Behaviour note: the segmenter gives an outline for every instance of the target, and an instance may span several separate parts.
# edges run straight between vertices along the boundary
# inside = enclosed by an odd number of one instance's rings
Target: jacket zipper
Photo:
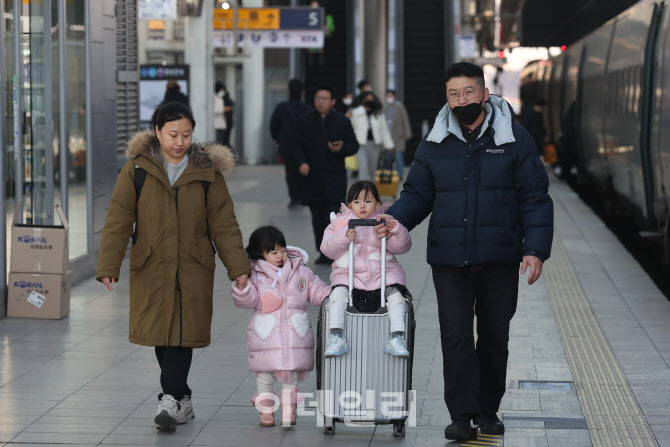
[[[179,279],[178,260],[178,255],[177,258],[177,263],[176,282],[179,293],[179,344],[180,348],[182,346],[183,330],[183,314],[182,293]],[[179,188],[175,188],[175,202],[177,214],[178,217],[178,197]],[[177,226],[178,224],[178,218],[177,219]],[[178,237],[178,231],[177,233],[177,239]]]
[[[284,327],[282,331],[283,357],[283,370],[287,370],[287,358],[289,354],[289,349],[287,341],[287,333],[288,327]],[[288,319],[286,310],[288,297],[285,288],[284,293],[284,302],[282,305],[282,316],[283,324],[288,325]],[[281,296],[282,290],[281,285],[280,285],[278,280],[277,285]],[[286,262],[290,262],[288,258]],[[286,280],[288,285],[288,277]],[[288,275],[292,274],[289,271]]]
[[[466,208],[465,227],[464,231],[465,237],[465,242],[464,246],[465,252],[465,265],[468,266],[468,223],[467,219],[468,209],[468,195],[469,191],[468,184],[468,177],[470,164],[470,160],[473,144],[469,144],[468,154],[466,156],[466,175],[465,179],[466,195]]]

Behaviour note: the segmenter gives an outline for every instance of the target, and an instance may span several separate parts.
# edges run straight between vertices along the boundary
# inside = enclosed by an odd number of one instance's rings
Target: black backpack
[[[136,165],[134,175],[134,183],[136,194],[136,200],[139,201],[142,189],[146,179],[147,172],[142,168]],[[205,208],[207,205],[207,199],[209,184],[209,182],[205,181],[201,181],[204,192],[205,202]],[[138,229],[137,220],[134,225],[134,229],[131,237],[133,246],[137,241]],[[212,246],[213,250],[216,252],[210,236],[208,231],[208,237]]]

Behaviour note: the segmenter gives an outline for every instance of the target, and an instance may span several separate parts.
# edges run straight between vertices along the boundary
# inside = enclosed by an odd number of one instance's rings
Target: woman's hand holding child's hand
[[[351,241],[353,241],[355,240],[355,236],[356,234],[355,229],[351,228],[353,229],[349,229],[346,234],[348,239]]]
[[[246,274],[242,275],[241,275],[236,278],[236,287],[241,290],[242,290],[246,287],[248,278],[248,275]]]

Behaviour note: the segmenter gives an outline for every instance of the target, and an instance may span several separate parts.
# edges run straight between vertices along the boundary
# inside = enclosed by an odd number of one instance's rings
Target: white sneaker
[[[157,430],[169,432],[174,432],[178,424],[182,424],[186,423],[186,418],[183,409],[178,401],[176,401],[172,395],[164,394],[160,401],[154,421],[156,425]]]
[[[187,395],[185,395],[183,399],[180,401],[181,407],[184,413],[185,419],[184,423],[185,423],[189,420],[193,420],[195,417],[192,402],[191,396]]]

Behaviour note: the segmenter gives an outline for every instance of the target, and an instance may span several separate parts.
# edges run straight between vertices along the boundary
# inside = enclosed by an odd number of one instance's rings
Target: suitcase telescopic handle
[[[386,286],[386,238],[383,238],[381,244],[381,282],[380,286],[381,298],[381,307],[386,308],[385,290]],[[349,286],[349,306],[353,307],[354,266],[353,268],[354,252],[354,241],[351,241],[349,245],[349,274],[348,278]],[[351,230],[357,226],[374,226],[387,223],[385,219],[378,221],[375,219],[349,219],[348,226]]]

